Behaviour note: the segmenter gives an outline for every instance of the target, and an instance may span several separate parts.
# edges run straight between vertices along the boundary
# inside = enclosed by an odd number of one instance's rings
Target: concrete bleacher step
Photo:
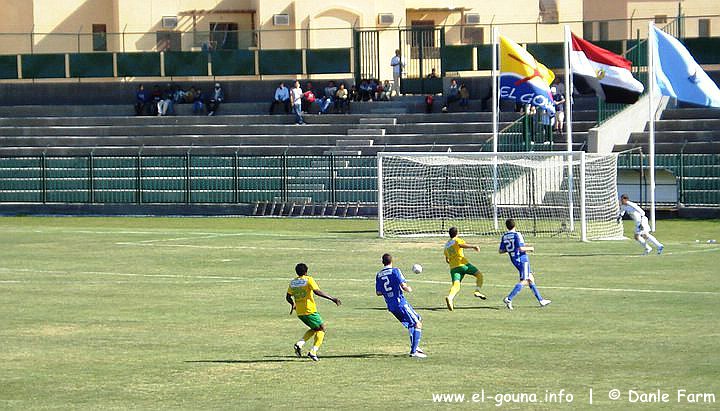
[[[363,117],[359,119],[359,124],[374,125],[397,125],[397,119],[393,117]]]
[[[407,108],[395,107],[380,107],[378,108],[372,108],[370,111],[371,114],[403,114],[408,113],[408,109]]]
[[[350,136],[384,136],[387,130],[383,128],[355,128],[353,129],[348,129],[346,133]]]
[[[371,146],[374,144],[374,140],[370,139],[354,139],[350,140],[336,140],[336,147],[357,146]]]
[[[322,152],[323,155],[327,155],[348,156],[359,156],[363,154],[362,150],[357,150],[343,149],[331,148],[333,149],[326,150]]]

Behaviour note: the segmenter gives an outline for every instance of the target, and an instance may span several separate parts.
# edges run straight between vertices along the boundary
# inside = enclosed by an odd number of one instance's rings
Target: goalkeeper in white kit
[[[627,195],[623,194],[620,199],[620,211],[617,220],[619,224],[622,219],[623,215],[628,214],[636,224],[634,238],[640,245],[644,247],[644,251],[643,255],[649,254],[653,249],[648,243],[648,242],[654,245],[657,250],[657,254],[662,254],[664,246],[651,234],[648,219],[645,214],[645,213],[639,205],[629,200]]]

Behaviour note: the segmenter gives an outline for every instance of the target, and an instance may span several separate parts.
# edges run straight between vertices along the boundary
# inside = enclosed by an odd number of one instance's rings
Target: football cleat
[[[486,296],[479,291],[475,290],[477,291],[474,291],[474,296],[482,300],[486,300],[487,298]]]
[[[309,353],[308,351],[308,356],[311,360],[316,362],[320,360],[319,359],[317,355],[311,351]]]
[[[652,253],[652,248],[648,247],[647,247],[642,254],[643,256],[648,255],[651,251]]]
[[[657,254],[659,255],[663,253],[664,247],[665,246],[659,246],[657,250]]]
[[[539,301],[540,306],[543,307],[547,306],[547,305],[551,304],[552,301],[547,299],[543,299]]]
[[[505,304],[508,310],[513,310],[513,308],[512,301],[506,297],[503,301]]]
[[[294,344],[293,349],[294,347],[294,351],[297,357],[302,357],[301,348],[298,344]]]
[[[409,357],[420,358],[427,358],[427,355],[423,353],[418,350],[414,353],[410,353],[409,356]]]
[[[450,298],[448,295],[445,299],[446,304],[449,311],[454,311],[454,307],[453,298]]]

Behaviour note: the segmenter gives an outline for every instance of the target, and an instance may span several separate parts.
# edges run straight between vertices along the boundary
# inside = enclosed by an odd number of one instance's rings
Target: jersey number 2
[[[383,286],[385,290],[385,291],[390,292],[394,291],[390,287],[390,280],[388,276],[384,276],[380,278],[384,281],[384,282]]]

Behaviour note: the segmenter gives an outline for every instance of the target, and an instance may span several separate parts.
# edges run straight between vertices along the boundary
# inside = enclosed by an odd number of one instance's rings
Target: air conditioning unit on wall
[[[380,13],[378,16],[379,24],[384,25],[390,25],[394,23],[394,15],[391,13]]]
[[[276,14],[274,15],[273,16],[273,25],[278,26],[288,26],[290,23],[288,14]]]
[[[165,29],[172,29],[176,28],[178,24],[178,20],[177,16],[163,16],[162,19],[162,28]]]
[[[469,13],[465,15],[465,23],[468,24],[480,24],[480,14],[478,13]]]

